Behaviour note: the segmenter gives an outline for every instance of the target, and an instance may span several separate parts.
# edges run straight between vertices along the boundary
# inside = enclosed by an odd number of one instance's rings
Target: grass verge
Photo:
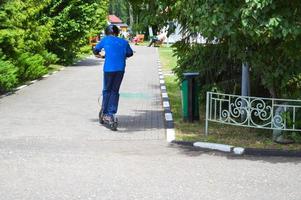
[[[201,106],[200,111],[200,122],[190,123],[184,122],[182,119],[181,97],[181,93],[179,84],[176,77],[170,73],[176,65],[176,58],[171,55],[173,55],[171,47],[166,47],[162,46],[164,47],[159,48],[160,59],[162,64],[163,73],[165,74],[165,81],[169,97],[174,120],[175,123],[176,137],[177,140],[186,141],[200,141],[218,143],[227,144],[235,146],[255,148],[273,149],[294,150],[301,150],[301,144],[297,144],[299,143],[284,145],[278,144],[272,141],[272,132],[268,130],[264,130],[251,128],[247,128],[221,124],[215,123],[209,123],[209,135],[205,136],[204,130],[205,120],[205,110],[204,103],[200,103]]]

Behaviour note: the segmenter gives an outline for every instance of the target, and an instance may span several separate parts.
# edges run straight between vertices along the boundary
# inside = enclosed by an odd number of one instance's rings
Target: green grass
[[[165,81],[168,93],[170,100],[171,107],[175,124],[176,134],[176,139],[184,141],[199,141],[219,143],[232,145],[236,146],[256,148],[276,149],[295,150],[301,150],[301,144],[296,144],[282,145],[272,142],[272,132],[268,130],[264,130],[251,128],[247,128],[229,125],[220,124],[216,123],[209,123],[209,135],[205,136],[204,130],[205,124],[205,108],[204,103],[200,103],[201,106],[200,111],[200,122],[190,123],[184,122],[182,119],[181,97],[181,93],[179,85],[176,76],[165,76]],[[176,66],[176,58],[172,56],[172,49],[167,47],[161,47],[159,49],[161,64],[162,62],[163,72],[167,72],[171,71],[174,66]]]
[[[176,65],[176,61],[175,57],[173,57],[171,56],[173,55],[172,48],[164,46],[163,46],[159,48],[160,57],[163,69],[163,71],[171,71]]]

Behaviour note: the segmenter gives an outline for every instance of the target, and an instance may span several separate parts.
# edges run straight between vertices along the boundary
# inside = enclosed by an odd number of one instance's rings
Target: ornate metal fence
[[[206,103],[206,119],[205,130],[206,136],[208,133],[208,123],[209,121],[239,126],[258,128],[265,129],[274,129],[286,131],[301,131],[301,125],[297,119],[301,120],[301,101],[299,100],[265,98],[233,95],[216,93],[212,92],[207,92]]]

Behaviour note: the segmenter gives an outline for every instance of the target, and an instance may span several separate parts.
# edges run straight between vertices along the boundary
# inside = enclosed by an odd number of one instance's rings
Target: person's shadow
[[[127,133],[143,131],[152,130],[164,129],[165,128],[165,124],[163,116],[163,111],[157,110],[159,111],[153,110],[136,110],[135,115],[117,115],[118,121],[118,132],[123,132]],[[92,119],[92,120],[89,121],[100,123],[98,119]]]

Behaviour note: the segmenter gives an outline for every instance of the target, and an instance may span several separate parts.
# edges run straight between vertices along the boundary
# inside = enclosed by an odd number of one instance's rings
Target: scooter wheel
[[[115,122],[111,124],[110,123],[110,127],[112,131],[117,131],[117,128],[118,124],[119,123]]]

